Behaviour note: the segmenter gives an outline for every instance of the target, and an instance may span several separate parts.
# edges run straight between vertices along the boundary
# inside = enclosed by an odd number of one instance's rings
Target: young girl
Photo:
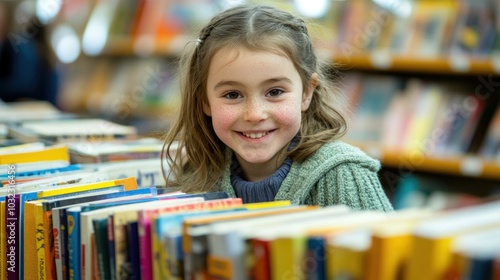
[[[272,7],[245,5],[226,10],[213,18],[201,31],[194,47],[183,65],[180,78],[182,99],[179,117],[174,121],[166,137],[164,153],[171,165],[167,187],[182,187],[184,191],[225,191],[233,196],[242,198],[245,203],[278,200],[290,200],[296,204],[321,205],[345,204],[355,209],[366,209],[391,211],[392,207],[382,188],[377,175],[380,165],[378,161],[370,158],[358,149],[338,140],[346,132],[346,123],[336,106],[335,94],[322,70],[325,69],[315,55],[305,22],[288,13]]]

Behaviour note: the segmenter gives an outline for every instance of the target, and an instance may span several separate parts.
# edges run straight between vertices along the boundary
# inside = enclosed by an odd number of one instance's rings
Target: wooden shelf
[[[358,147],[363,150],[369,155],[381,161],[382,165],[391,168],[397,168],[402,174],[406,174],[416,172],[427,172],[457,176],[471,177],[495,180],[500,180],[500,161],[491,160],[480,157],[476,155],[462,155],[441,157],[426,155],[420,152],[407,152],[388,149],[376,144],[371,144],[355,143],[347,141],[353,145]]]
[[[500,58],[496,57],[480,58],[473,58],[462,56],[423,57],[404,55],[399,56],[395,55],[391,55],[384,53],[374,53],[372,54],[354,55],[350,57],[340,56],[331,58],[334,63],[343,69],[366,70],[383,70],[398,71],[442,74],[453,75],[488,75],[492,74],[496,76],[500,76]]]
[[[500,76],[500,57],[474,58],[463,56],[454,56],[424,57],[405,55],[392,55],[382,52],[375,52],[370,54],[362,54],[350,56],[333,56],[331,59],[333,63],[342,69],[363,70],[374,70],[378,71],[382,70],[408,72],[414,72],[434,74],[459,75],[489,75]],[[186,44],[190,39],[186,36],[180,36],[177,38],[173,38],[159,42],[151,42],[152,45],[144,44],[137,46],[136,42],[131,37],[117,38],[113,38],[108,41],[101,55],[131,56],[152,55],[156,55],[175,56],[180,54]]]

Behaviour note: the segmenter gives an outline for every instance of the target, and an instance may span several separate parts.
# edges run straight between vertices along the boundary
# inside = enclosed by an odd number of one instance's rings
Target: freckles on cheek
[[[301,111],[290,107],[283,107],[276,111],[278,112],[274,115],[275,120],[284,125],[287,125],[291,127],[298,127],[300,126],[301,118]]]
[[[235,113],[230,110],[226,109],[220,109],[218,108],[212,111],[212,120],[215,131],[226,130],[230,129],[231,126],[234,121],[234,114]]]

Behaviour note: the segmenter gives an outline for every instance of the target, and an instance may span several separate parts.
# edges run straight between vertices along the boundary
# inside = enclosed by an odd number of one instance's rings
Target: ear
[[[313,93],[318,85],[319,81],[319,78],[316,72],[311,75],[310,83],[308,87],[306,89],[303,94],[302,101],[301,110],[305,112],[308,108],[311,102],[313,95]]]
[[[209,102],[207,101],[205,102],[203,102],[203,111],[206,115],[210,117],[212,116],[211,112],[211,108]]]

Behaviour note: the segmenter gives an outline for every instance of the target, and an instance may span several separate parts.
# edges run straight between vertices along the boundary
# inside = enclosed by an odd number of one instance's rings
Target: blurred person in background
[[[58,76],[52,58],[51,50],[45,39],[46,31],[46,27],[30,11],[26,11],[26,5],[16,1],[8,2],[0,2],[0,99],[6,102],[13,102],[27,100],[39,100],[48,101],[57,107],[58,83]]]

